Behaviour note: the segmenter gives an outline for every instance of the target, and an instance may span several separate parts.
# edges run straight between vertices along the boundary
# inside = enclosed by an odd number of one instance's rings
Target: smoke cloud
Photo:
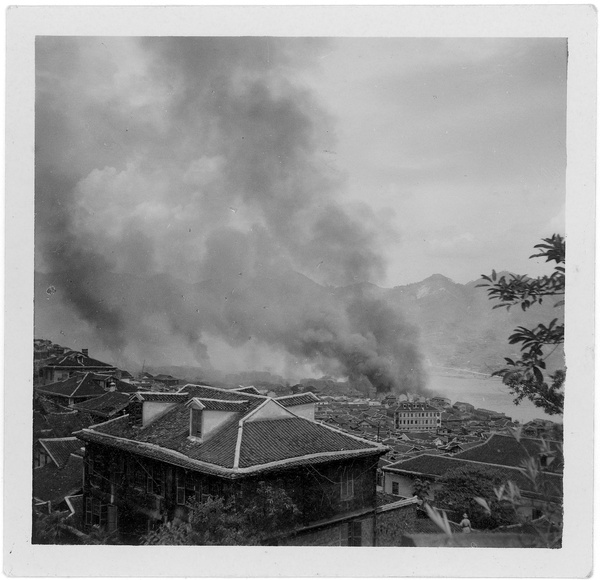
[[[183,344],[198,364],[209,365],[211,340],[215,338],[241,350],[258,345],[336,376],[367,377],[378,391],[414,392],[423,388],[424,378],[417,334],[392,307],[375,298],[361,282],[381,280],[385,273],[379,232],[386,228],[366,205],[341,204],[344,177],[332,169],[327,154],[335,142],[334,122],[294,74],[314,65],[325,44],[321,40],[202,38],[40,38],[36,48],[36,270],[50,276],[58,296],[112,353],[143,359],[166,350],[169,343]]]

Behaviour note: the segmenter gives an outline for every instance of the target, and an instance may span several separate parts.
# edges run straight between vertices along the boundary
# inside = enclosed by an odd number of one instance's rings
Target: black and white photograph
[[[290,548],[368,558],[369,548],[403,548],[419,559],[420,548],[467,549],[510,549],[517,557],[559,559],[573,548],[565,522],[575,514],[565,483],[582,440],[592,447],[593,338],[579,325],[583,349],[569,348],[576,294],[566,282],[591,280],[578,305],[593,299],[593,221],[574,223],[569,203],[593,215],[593,180],[571,186],[570,117],[573,41],[568,34],[545,34],[541,23],[539,34],[440,34],[338,33],[233,33],[205,25],[199,33],[106,33],[42,31],[31,36],[32,157],[30,202],[32,327],[18,380],[31,455],[24,525],[29,527],[29,549],[69,549],[69,555],[118,548],[151,555],[171,545],[192,556],[191,547],[261,548],[272,554]],[[591,551],[591,519],[583,518],[577,550]],[[581,488],[584,496],[592,480],[584,469]],[[584,374],[581,353],[592,356]]]

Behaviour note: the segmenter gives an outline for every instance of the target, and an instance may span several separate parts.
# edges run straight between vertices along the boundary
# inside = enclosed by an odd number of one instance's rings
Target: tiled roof
[[[417,411],[440,412],[437,408],[425,403],[414,403],[402,402],[397,405],[394,409],[396,411],[412,411],[417,412]]]
[[[99,396],[107,392],[101,383],[108,377],[101,378],[93,373],[87,373],[83,374],[77,374],[65,380],[35,388],[37,393],[68,398],[73,398]],[[116,379],[112,379],[118,392],[135,392],[136,388],[128,383]]]
[[[116,368],[114,366],[92,358],[83,354],[83,353],[76,351],[71,351],[59,358],[58,361],[50,363],[46,366],[53,367],[94,367]]]
[[[144,401],[161,402],[177,402],[186,401],[190,398],[188,393],[172,393],[150,392],[137,392],[136,395],[138,398]]]
[[[234,391],[238,392],[247,393],[251,393],[259,395],[261,393],[253,386],[248,386],[244,387],[240,387],[233,389]]]
[[[39,439],[39,441],[59,469],[65,466],[67,463],[71,454],[72,453],[79,450],[82,446],[82,442],[77,437],[64,437],[62,438],[49,438]]]
[[[314,403],[320,400],[312,393],[301,393],[299,394],[292,395],[281,397],[277,397],[276,399],[279,403],[285,407],[289,407],[307,404]]]
[[[462,460],[458,458],[458,454],[452,457],[445,455],[434,455],[427,453],[408,459],[399,461],[383,468],[384,471],[398,472],[437,478],[442,476],[452,469],[463,467],[473,468],[482,465],[478,462]],[[487,467],[503,472],[508,482],[510,480],[517,484],[521,489],[531,491],[532,487],[531,483],[518,468],[491,464],[486,464]],[[561,495],[562,485],[562,476],[558,474],[545,474],[557,495]]]
[[[541,439],[522,438],[518,442],[513,436],[509,435],[493,434],[484,442],[456,454],[456,458],[487,463],[492,463],[505,466],[520,467],[523,461],[530,457],[537,457],[540,453]],[[559,444],[555,442],[550,442],[550,447],[557,455],[555,460],[549,467],[561,468],[563,462],[563,458],[559,448]]]
[[[248,400],[234,401],[230,401],[206,399],[198,399],[206,410],[234,412],[243,412],[247,410],[250,403]]]
[[[302,418],[267,420],[245,423],[243,431],[239,463],[240,467],[248,467],[316,453],[325,453],[341,451],[349,451],[363,449],[367,446],[365,441],[352,438],[338,431],[330,429]]]
[[[198,385],[188,384],[179,389],[177,393],[188,393],[193,397],[237,401],[241,400],[256,399],[262,401],[266,399],[266,397],[261,395],[255,395],[251,393],[212,387],[205,385]]]
[[[307,419],[299,417],[286,410],[274,399],[204,386],[188,386],[183,388],[190,398],[197,398],[205,409],[239,411],[202,441],[189,437],[189,410],[185,404],[179,404],[142,428],[130,426],[127,415],[83,430],[77,435],[84,440],[96,441],[197,470],[237,476],[251,471],[268,469],[283,464],[314,463],[365,454],[379,455],[387,451],[386,447],[347,434]]]
[[[57,469],[54,465],[50,464],[38,469],[34,469],[33,476],[33,496],[41,500],[46,501],[58,502],[63,500],[65,496],[75,494],[81,490],[83,481],[83,460],[80,456],[70,455],[67,463],[63,469]]]
[[[107,418],[124,409],[128,406],[130,398],[129,394],[116,391],[107,392],[100,396],[74,405],[73,407],[78,410],[95,414]]]

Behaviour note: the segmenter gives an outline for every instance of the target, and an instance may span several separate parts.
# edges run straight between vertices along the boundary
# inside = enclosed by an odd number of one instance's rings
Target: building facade
[[[438,409],[428,404],[403,402],[398,405],[394,410],[394,425],[397,430],[404,431],[431,431],[435,432],[441,425],[441,416],[442,412]]]

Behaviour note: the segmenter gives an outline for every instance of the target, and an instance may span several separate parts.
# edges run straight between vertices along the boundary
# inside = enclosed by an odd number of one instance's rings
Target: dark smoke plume
[[[334,141],[333,122],[292,73],[313,65],[323,41],[286,39],[164,38],[44,38],[37,39],[36,57],[36,268],[50,277],[63,304],[70,306],[110,352],[142,358],[168,351],[168,343],[184,344],[198,363],[208,364],[211,340],[217,339],[242,350],[256,344],[338,376],[366,376],[378,391],[414,392],[423,389],[424,377],[416,330],[404,323],[401,315],[357,286],[349,293],[335,288],[382,278],[385,272],[376,218],[367,207],[340,205],[343,178],[331,170],[323,157]]]

